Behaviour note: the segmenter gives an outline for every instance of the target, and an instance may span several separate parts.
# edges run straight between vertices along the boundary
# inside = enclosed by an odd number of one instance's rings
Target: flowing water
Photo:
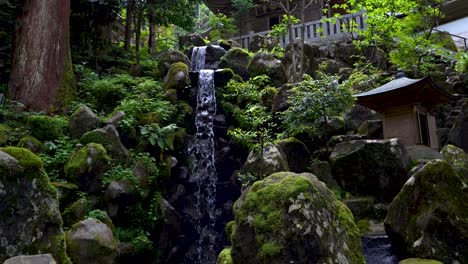
[[[215,150],[213,126],[213,122],[216,109],[216,99],[214,81],[214,70],[203,70],[204,64],[206,47],[195,47],[192,56],[192,69],[199,71],[199,77],[197,101],[196,114],[195,120],[196,132],[195,138],[191,150],[191,154],[193,158],[192,171],[192,177],[197,185],[197,189],[194,195],[196,197],[195,204],[198,216],[195,220],[194,223],[198,238],[196,242],[196,255],[193,260],[195,264],[202,263],[216,263],[216,253],[219,236],[215,230],[216,218],[216,187],[217,177],[215,163]]]

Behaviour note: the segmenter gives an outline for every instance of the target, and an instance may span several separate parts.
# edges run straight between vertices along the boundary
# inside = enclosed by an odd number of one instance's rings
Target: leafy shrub
[[[455,66],[455,71],[461,74],[464,73],[468,73],[468,53],[460,53],[462,54],[458,55],[458,61],[456,65]]]
[[[58,138],[63,135],[64,135],[64,131],[68,124],[67,120],[63,117],[57,116],[51,117],[44,115],[33,115],[28,118],[28,124],[30,128],[32,135],[38,139],[42,141],[50,141]]]
[[[39,156],[42,160],[44,164],[44,168],[47,173],[52,181],[56,180],[60,178],[64,178],[64,167],[68,160],[70,156],[74,151],[77,141],[73,140],[66,136],[61,136],[61,137],[52,141],[48,141],[44,143],[44,152],[39,154]]]
[[[126,242],[131,243],[132,246],[134,250],[133,254],[137,255],[149,251],[152,249],[152,243],[150,239],[149,238],[149,233],[141,229],[132,228],[128,229],[117,227],[115,231],[117,237],[120,242]]]

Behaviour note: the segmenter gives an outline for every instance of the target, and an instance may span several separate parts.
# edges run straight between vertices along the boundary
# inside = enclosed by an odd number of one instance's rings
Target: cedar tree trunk
[[[18,16],[15,30],[12,68],[9,85],[9,98],[22,103],[30,110],[36,111],[53,112],[63,107],[71,97],[73,75],[69,44],[69,28],[70,0],[50,0],[46,1],[24,0],[22,9]]]

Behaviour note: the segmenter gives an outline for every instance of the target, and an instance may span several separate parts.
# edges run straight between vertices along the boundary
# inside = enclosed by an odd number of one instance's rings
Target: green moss
[[[0,148],[0,151],[2,151],[10,155],[16,159],[18,160],[19,164],[22,168],[24,170],[28,169],[35,170],[41,170],[43,167],[43,163],[40,158],[29,150],[24,148],[14,147],[6,147],[4,148]]]
[[[181,62],[177,62],[177,63],[172,64],[167,75],[165,80],[164,87],[167,90],[172,89],[176,89],[181,81],[177,79],[177,75],[181,72],[185,74],[184,78],[186,78],[182,81],[188,84],[190,82],[189,77],[189,69],[187,65],[185,63]]]
[[[424,259],[416,258],[409,258],[411,259],[406,259],[399,262],[399,264],[443,264],[442,262],[435,260]]]
[[[101,144],[94,143],[90,143],[82,148],[75,151],[71,156],[68,162],[65,166],[65,172],[68,179],[73,183],[77,183],[78,181],[77,177],[81,174],[89,172],[93,169],[95,164],[105,165],[109,163],[110,159],[107,155],[107,152]],[[92,161],[88,160],[92,158]]]
[[[233,227],[235,223],[235,221],[231,221],[227,223],[225,227],[225,232],[228,238],[230,238],[233,232]]]
[[[54,107],[53,112],[60,110],[65,111],[70,106],[75,90],[75,78],[71,58],[71,54],[69,51],[65,60],[64,71],[59,88],[57,97],[56,98],[56,102],[54,103]]]
[[[231,248],[224,248],[220,253],[217,260],[216,264],[233,264],[233,261],[231,255]]]
[[[370,223],[368,219],[361,219],[356,224],[356,226],[359,230],[360,234],[364,234],[367,233],[370,229]]]
[[[267,242],[269,243],[265,243],[261,246],[259,254],[260,257],[265,260],[274,258],[275,257],[281,253],[283,249],[283,247],[274,242]]]
[[[32,151],[35,152],[39,152],[44,149],[44,144],[36,138],[32,136],[25,136],[21,138],[17,145],[18,147],[23,148],[27,148]]]
[[[35,137],[41,141],[51,141],[58,138],[63,135],[64,129],[67,127],[68,123],[66,119],[58,116],[54,117],[50,117],[45,115],[38,115],[36,116],[30,116],[28,119],[28,124],[31,131],[31,135]]]
[[[80,198],[80,199],[71,204],[70,206],[65,209],[62,215],[65,226],[70,226],[84,219],[89,212],[91,211],[94,204],[92,201],[86,198]]]

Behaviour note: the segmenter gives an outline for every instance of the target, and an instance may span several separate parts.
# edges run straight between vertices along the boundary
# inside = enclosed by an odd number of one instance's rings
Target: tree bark
[[[154,24],[152,23],[150,23],[149,30],[148,44],[148,48],[149,54],[154,55],[155,51],[156,51],[156,44],[155,40],[156,36],[156,28]]]
[[[73,76],[69,44],[69,28],[70,0],[50,0],[46,2],[33,0],[24,0],[22,9],[18,16],[14,36],[13,60],[9,86],[9,98],[22,103],[30,110],[51,113],[63,107],[71,97]]]
[[[125,28],[124,45],[124,49],[125,51],[129,51],[131,42],[132,32],[132,26],[134,7],[135,4],[134,0],[128,0],[127,4],[126,15]]]
[[[143,6],[140,6],[137,11],[138,13],[136,14],[135,33],[136,33],[135,40],[135,45],[136,61],[136,65],[139,65],[140,63],[140,50],[141,42],[140,44],[141,38],[141,29],[143,20],[144,10]]]

